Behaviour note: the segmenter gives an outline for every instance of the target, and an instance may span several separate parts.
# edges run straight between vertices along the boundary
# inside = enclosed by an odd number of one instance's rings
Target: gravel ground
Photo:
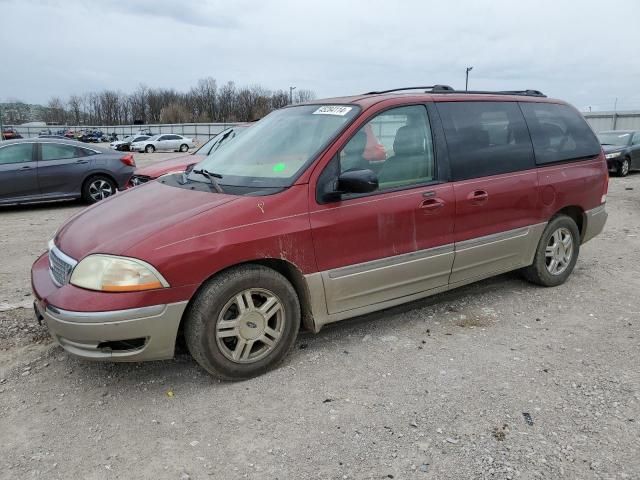
[[[609,220],[605,232],[584,247],[573,275],[565,285],[550,290],[533,286],[512,273],[418,302],[328,327],[318,335],[302,334],[293,353],[280,369],[256,379],[232,384],[213,381],[184,353],[172,361],[137,364],[88,363],[74,359],[49,342],[45,330],[34,323],[30,307],[28,270],[59,223],[81,207],[76,204],[1,210],[0,251],[0,334],[0,478],[327,479],[476,479],[639,479],[640,473],[640,306],[636,297],[640,287],[640,173],[624,179],[612,178],[608,200]],[[13,308],[21,302],[29,308]]]

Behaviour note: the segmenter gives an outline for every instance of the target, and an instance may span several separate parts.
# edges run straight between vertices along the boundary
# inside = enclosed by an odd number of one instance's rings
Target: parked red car
[[[1,136],[0,140],[8,140],[19,139],[23,138],[17,131],[15,128],[11,127],[2,127]]]
[[[188,175],[170,175],[114,196],[76,215],[58,230],[47,251],[32,266],[32,280],[37,316],[46,322],[55,340],[69,352],[88,359],[131,361],[172,358],[177,335],[183,335],[193,357],[206,371],[225,379],[249,378],[276,366],[292,347],[300,326],[317,333],[323,325],[417,299],[519,268],[527,279],[544,286],[562,285],[575,267],[581,245],[600,233],[606,221],[607,165],[597,138],[577,110],[563,102],[549,99],[537,91],[507,92],[460,92],[438,85],[415,93],[388,91],[285,107],[268,115],[227,146],[197,165]],[[389,156],[375,174],[364,155],[369,127]]]
[[[250,124],[239,124],[224,130],[204,144],[192,153],[152,164],[136,170],[130,180],[127,188],[139,185],[167,174],[184,172],[189,167],[195,165],[233,139],[241,132],[250,126]]]

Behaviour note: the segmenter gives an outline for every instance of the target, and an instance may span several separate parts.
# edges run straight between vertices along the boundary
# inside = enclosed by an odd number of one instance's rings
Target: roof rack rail
[[[375,91],[367,92],[363,95],[382,94],[389,93],[398,91],[413,90],[429,90],[432,92],[451,92],[455,91],[452,87],[445,85],[434,85],[430,86],[423,86],[409,87],[397,88],[379,91]]]
[[[491,91],[469,90],[456,90],[449,86],[445,85],[434,85],[432,86],[423,86],[398,88],[380,91],[373,91],[365,93],[365,95],[380,94],[409,90],[425,90],[425,93],[462,94],[480,94],[503,95],[515,95],[522,96],[547,97],[541,91],[532,89],[520,90]]]
[[[524,90],[516,90],[494,91],[470,90],[459,90],[436,92],[439,93],[445,93],[468,94],[479,94],[502,95],[513,95],[524,96],[547,97],[541,91],[532,89],[528,89]]]

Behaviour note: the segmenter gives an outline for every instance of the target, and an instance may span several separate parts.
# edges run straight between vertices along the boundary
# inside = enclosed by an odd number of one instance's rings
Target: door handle
[[[433,212],[438,210],[444,207],[446,203],[442,200],[437,198],[432,198],[421,201],[419,208],[424,211],[429,212]]]
[[[86,164],[89,162],[86,160],[79,160],[75,162],[78,164]]]
[[[486,191],[482,190],[477,190],[472,192],[467,195],[467,199],[471,201],[472,204],[477,205],[481,205],[487,202],[489,197],[488,193]]]
[[[29,170],[33,168],[30,166],[23,166],[22,165],[21,170]]]

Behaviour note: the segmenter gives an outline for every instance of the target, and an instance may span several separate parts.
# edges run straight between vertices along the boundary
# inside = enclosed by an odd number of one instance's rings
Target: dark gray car
[[[609,169],[615,171],[618,176],[626,176],[631,170],[640,169],[640,131],[624,130],[619,130],[615,131],[607,131],[598,133],[597,135],[604,151],[607,161]]]
[[[97,147],[81,145],[77,141],[46,138],[29,138],[31,139],[12,140],[0,142],[0,205],[5,204],[27,203],[52,200],[80,198],[92,204],[116,193],[117,189],[124,189],[135,168],[135,163],[131,154],[111,151]]]

